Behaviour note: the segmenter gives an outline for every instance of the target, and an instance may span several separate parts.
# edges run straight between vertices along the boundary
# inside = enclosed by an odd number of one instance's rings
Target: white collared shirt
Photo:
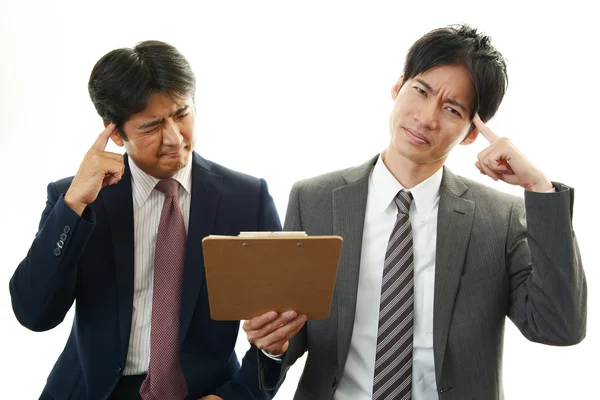
[[[342,378],[334,397],[335,400],[363,400],[372,399],[380,300],[385,255],[389,238],[396,220],[397,208],[393,200],[397,193],[403,188],[387,168],[380,156],[370,176],[361,254],[356,311],[352,336],[347,360]],[[438,399],[435,377],[433,345],[433,314],[437,221],[440,188],[444,169],[440,168],[436,173],[410,190],[414,198],[409,213],[413,234],[414,280],[414,324],[413,373],[412,400]]]
[[[164,193],[154,189],[159,180],[145,173],[129,157],[129,164],[131,173],[134,220],[134,285],[132,323],[126,363],[123,375],[135,375],[147,373],[150,357],[150,328],[152,307],[154,260],[155,250],[158,227],[165,198]],[[180,183],[178,200],[187,233],[189,222],[192,180],[191,171],[191,161],[172,177]]]

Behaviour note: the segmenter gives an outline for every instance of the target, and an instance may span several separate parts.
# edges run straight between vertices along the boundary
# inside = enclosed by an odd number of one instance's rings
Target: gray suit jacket
[[[503,399],[502,374],[502,358],[505,316],[509,317],[528,340],[553,345],[574,345],[585,337],[587,305],[586,281],[572,225],[573,189],[561,184],[555,184],[557,194],[525,193],[524,200],[455,175],[445,167],[440,192],[434,298],[434,356],[437,387],[440,399]],[[310,235],[341,235],[344,241],[329,319],[311,320],[292,340],[282,363],[278,365],[260,354],[262,385],[273,388],[284,376],[288,368],[307,350],[309,355],[294,399],[331,399],[343,374],[352,335],[356,305],[363,230],[369,178],[377,157],[360,166],[331,173],[296,183],[291,190],[284,230],[306,231]]]

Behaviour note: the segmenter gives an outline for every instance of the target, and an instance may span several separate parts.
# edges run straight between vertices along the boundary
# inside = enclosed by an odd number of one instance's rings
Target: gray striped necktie
[[[410,192],[401,190],[394,199],[398,212],[396,221],[389,239],[385,258],[381,293],[375,367],[374,375],[373,400],[411,400],[413,336],[414,282],[413,249],[412,230],[409,218],[409,213],[412,196]]]

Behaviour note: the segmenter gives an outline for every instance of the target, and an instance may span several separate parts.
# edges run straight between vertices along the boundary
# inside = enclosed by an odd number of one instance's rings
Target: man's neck
[[[446,158],[441,159],[433,163],[423,164],[416,163],[404,157],[393,149],[387,148],[382,154],[384,164],[400,184],[406,189],[410,189],[427,179],[437,172],[439,169],[443,167]]]

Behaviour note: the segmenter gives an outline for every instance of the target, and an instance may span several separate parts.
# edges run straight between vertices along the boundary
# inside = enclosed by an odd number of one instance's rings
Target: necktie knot
[[[402,214],[409,214],[410,206],[413,199],[412,193],[403,189],[398,192],[398,193],[394,199],[394,201],[398,209],[398,212]]]
[[[158,190],[164,193],[168,197],[178,197],[178,193],[179,185],[178,181],[172,178],[168,178],[170,179],[165,179],[158,182],[155,187]]]

